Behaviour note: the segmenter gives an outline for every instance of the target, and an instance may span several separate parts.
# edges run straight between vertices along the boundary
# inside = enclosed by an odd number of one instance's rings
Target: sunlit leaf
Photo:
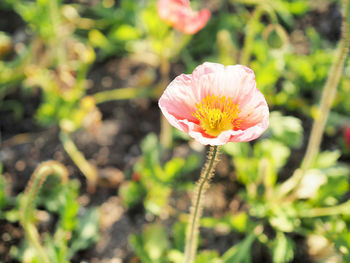
[[[281,232],[277,232],[276,237],[273,243],[272,252],[273,262],[276,263],[285,262],[289,262],[293,259],[294,255],[294,244],[292,240],[283,233]]]
[[[87,248],[93,244],[96,243],[99,237],[99,214],[97,209],[90,209],[85,211],[85,213],[79,218],[79,222],[73,233],[71,242],[69,246],[69,251],[71,256],[73,256],[75,252]]]
[[[289,146],[296,147],[300,147],[302,140],[303,130],[301,122],[298,118],[291,116],[284,116],[279,112],[270,112],[270,121],[269,128],[272,133],[273,138],[274,138]]]
[[[233,263],[231,262],[240,263],[250,263],[251,261],[251,247],[256,238],[256,236],[254,233],[250,233],[245,239],[231,248],[227,251],[225,253],[222,257],[222,259],[223,263]]]

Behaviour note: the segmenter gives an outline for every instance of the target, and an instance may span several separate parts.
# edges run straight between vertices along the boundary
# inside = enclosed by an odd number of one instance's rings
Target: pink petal
[[[178,77],[169,85],[159,101],[159,105],[163,113],[172,125],[181,130],[187,133],[193,138],[203,144],[220,145],[230,142],[243,142],[252,140],[257,138],[267,129],[269,122],[269,110],[265,99],[261,92],[256,88],[255,76],[252,70],[246,67],[239,65],[225,67],[220,64],[206,62],[195,69],[192,74],[188,75],[183,74]],[[232,102],[236,104],[240,111],[237,119],[240,120],[240,129],[223,131],[218,136],[214,137],[206,134],[200,125],[198,120],[192,115],[196,110],[196,105],[209,95],[213,95],[217,97],[225,96],[231,98]]]
[[[180,126],[176,120],[182,120],[186,119],[192,121],[190,122],[194,122],[197,120],[192,116],[192,112],[195,111],[195,105],[196,101],[193,92],[193,88],[191,75],[182,74],[173,80],[169,85],[161,97],[159,101],[159,106],[165,116],[170,115],[174,117],[173,121],[168,120],[175,126],[181,130],[183,129],[176,126]],[[176,125],[172,123],[176,122]]]
[[[183,33],[188,34],[194,34],[196,33],[205,26],[210,17],[210,11],[205,9],[204,9],[197,13],[191,9],[189,0],[158,0],[157,8],[159,17],[168,23],[173,27]]]
[[[207,23],[211,15],[210,11],[206,9],[202,9],[198,14],[193,14],[192,16],[188,17],[183,26],[181,29],[179,27],[179,31],[181,31],[187,34],[194,34],[196,33],[204,27]]]

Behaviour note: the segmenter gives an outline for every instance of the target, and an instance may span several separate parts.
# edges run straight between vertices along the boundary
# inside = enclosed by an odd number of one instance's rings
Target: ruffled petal
[[[198,12],[194,12],[191,8],[189,0],[158,0],[157,9],[160,18],[167,22],[173,27],[178,30],[186,34],[194,34],[204,27],[208,21],[210,17],[210,10],[204,9]]]
[[[195,109],[195,105],[196,101],[193,94],[194,88],[193,88],[191,75],[182,74],[173,80],[169,85],[161,97],[159,101],[159,105],[162,111],[166,110],[170,114],[174,116],[178,119],[187,119],[193,121],[196,119],[192,115],[192,113]]]
[[[256,139],[267,129],[269,122],[269,111],[267,103],[263,95],[256,87],[255,77],[253,71],[246,67],[239,65],[225,67],[220,64],[206,62],[196,68],[191,75],[181,75],[174,80],[168,87],[159,101],[159,105],[162,111],[171,124],[177,128],[187,133],[193,138],[199,142],[206,145],[222,145],[228,142],[244,142]],[[224,96],[230,98],[233,103],[237,105],[239,112],[236,118],[240,126],[235,126],[230,130],[223,131],[217,136],[212,136],[207,134],[193,114],[196,110],[196,105],[209,95],[214,96],[219,98]]]

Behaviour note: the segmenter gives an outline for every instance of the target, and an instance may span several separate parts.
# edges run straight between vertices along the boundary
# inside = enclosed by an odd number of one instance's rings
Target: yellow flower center
[[[217,97],[213,95],[209,95],[199,103],[195,104],[196,110],[191,114],[199,120],[201,126],[205,131],[208,135],[214,136],[218,136],[222,132],[228,130],[235,129],[239,129],[241,121],[237,119],[239,112],[240,112],[237,105],[233,103],[231,99],[225,96]]]

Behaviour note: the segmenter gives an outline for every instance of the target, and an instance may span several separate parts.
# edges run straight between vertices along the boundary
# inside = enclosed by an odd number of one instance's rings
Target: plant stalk
[[[184,263],[193,263],[195,259],[198,239],[199,225],[199,221],[202,211],[202,207],[203,199],[204,195],[210,184],[210,180],[214,174],[214,170],[218,161],[218,156],[219,146],[211,146],[208,156],[208,158],[203,170],[202,171],[195,190],[195,195],[193,200],[192,198],[192,206],[190,212],[189,222],[186,235],[186,241],[185,250]]]
[[[345,61],[349,51],[350,45],[350,5],[349,0],[343,0],[344,8],[343,25],[342,36],[335,54],[328,78],[323,91],[317,116],[315,118],[310,135],[310,137],[304,157],[302,161],[300,169],[296,170],[293,175],[285,182],[281,186],[279,192],[280,195],[284,195],[294,189],[299,185],[306,170],[310,169],[319,151],[323,133],[325,128],[328,116],[336,95],[338,86]]]
[[[151,90],[147,88],[139,87],[128,87],[126,88],[122,88],[104,91],[98,92],[93,95],[93,96],[96,100],[97,105],[98,104],[103,103],[108,101],[117,100],[126,100],[138,98],[148,97],[152,97],[153,95]]]
[[[328,116],[336,95],[337,89],[346,58],[348,54],[349,50],[350,42],[350,10],[349,0],[344,1],[345,7],[345,11],[343,25],[343,33],[333,61],[327,81],[323,91],[318,113],[314,121],[311,132],[309,141],[306,152],[301,165],[301,169],[305,171],[310,168],[315,158],[318,153],[323,134]]]
[[[313,208],[299,215],[300,217],[307,218],[318,217],[336,215],[342,214],[345,215],[350,215],[350,200],[348,200],[348,201],[339,205],[335,206],[325,207]]]
[[[73,141],[67,133],[63,131],[61,131],[59,137],[62,143],[65,150],[73,161],[78,167],[82,173],[83,173],[87,180],[87,184],[88,190],[90,193],[95,191],[96,185],[98,178],[98,172],[96,167],[87,161],[83,154],[82,154],[76,146]]]
[[[171,126],[170,125],[163,114],[161,114],[160,133],[160,141],[162,145],[166,148],[169,148],[172,142]],[[164,89],[169,82],[169,76],[170,66],[168,58],[163,56],[161,59],[161,63],[160,67],[161,77],[160,87],[161,87],[163,91]]]
[[[35,249],[41,262],[46,263],[51,263],[40,241],[40,237],[38,232],[33,222],[32,221],[34,209],[34,200],[37,194],[47,177],[50,175],[56,174],[60,176],[63,182],[68,181],[68,173],[65,167],[59,163],[55,161],[47,161],[38,166],[34,172],[27,186],[23,197],[20,203],[20,222],[24,229],[27,237],[29,241]]]

